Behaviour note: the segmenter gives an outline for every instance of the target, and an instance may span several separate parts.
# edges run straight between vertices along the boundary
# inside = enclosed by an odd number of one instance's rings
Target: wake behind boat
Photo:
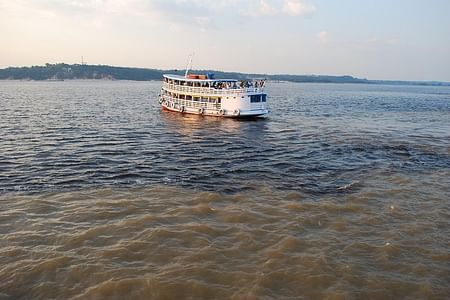
[[[240,117],[252,117],[263,116],[267,114],[268,110],[266,106],[267,96],[264,92],[265,80],[245,80],[223,79],[215,79],[212,74],[187,74],[187,71],[185,76],[173,75],[168,74],[163,76],[164,81],[159,98],[159,102],[164,110],[177,112],[202,115],[239,118]]]

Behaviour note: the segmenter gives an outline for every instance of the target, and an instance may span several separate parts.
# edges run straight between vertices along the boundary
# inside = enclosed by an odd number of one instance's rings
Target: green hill
[[[53,80],[76,79],[98,79],[131,80],[144,81],[153,80],[161,80],[163,74],[167,73],[183,75],[185,71],[177,70],[165,70],[123,67],[118,67],[103,65],[94,65],[68,64],[61,63],[57,64],[47,64],[44,66],[20,67],[11,67],[0,70],[0,79],[27,80]],[[214,73],[217,78],[226,78],[239,79],[252,78],[256,77],[279,81],[308,82],[327,82],[350,83],[367,83],[368,81],[364,79],[359,79],[349,76],[329,76],[285,75],[248,74],[233,72],[224,72],[212,70],[194,70],[191,72]]]
[[[63,63],[53,64],[48,63],[44,66],[18,67],[9,67],[4,69],[0,69],[0,80],[54,80],[77,79],[99,79],[122,80],[134,80],[138,81],[161,80],[163,74],[167,73],[183,75],[185,71],[179,70],[166,70],[126,67],[120,67],[101,65],[67,64]],[[212,70],[194,70],[191,72],[214,73],[217,78],[243,79],[248,78],[265,78],[275,81],[305,82],[322,83],[361,83],[384,84],[406,84],[429,85],[450,85],[450,83],[440,82],[423,82],[401,81],[376,81],[356,78],[351,76],[334,76],[312,75],[293,75],[283,74],[279,75],[257,74],[249,74],[233,72],[224,72]]]

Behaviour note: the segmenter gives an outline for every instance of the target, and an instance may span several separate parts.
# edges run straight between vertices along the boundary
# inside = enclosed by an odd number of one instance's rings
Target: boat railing
[[[168,101],[172,103],[178,107],[184,106],[186,108],[200,108],[209,109],[220,110],[222,107],[221,103],[215,102],[196,101],[192,100],[188,100],[171,97],[167,95],[162,95],[163,100]]]
[[[264,89],[259,87],[235,88],[223,88],[219,89],[210,87],[198,87],[186,86],[164,83],[164,88],[167,90],[178,91],[190,93],[205,94],[221,95],[226,94],[237,94],[258,93],[262,93]]]

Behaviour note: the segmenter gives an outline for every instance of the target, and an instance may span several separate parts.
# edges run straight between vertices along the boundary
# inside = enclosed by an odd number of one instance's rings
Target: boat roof
[[[167,74],[163,74],[163,77],[175,80],[185,81],[196,82],[236,82],[239,80],[233,79],[195,79],[187,78],[183,76],[179,75]]]

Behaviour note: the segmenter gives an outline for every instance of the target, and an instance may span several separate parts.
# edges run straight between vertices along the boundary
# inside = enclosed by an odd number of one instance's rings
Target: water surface
[[[267,88],[272,113],[268,119],[249,121],[182,115],[161,111],[157,105],[160,82],[65,81],[61,82],[0,82],[0,204],[0,299],[87,299],[110,298],[175,299],[444,299],[449,298],[450,136],[450,88],[440,87],[272,83]]]

